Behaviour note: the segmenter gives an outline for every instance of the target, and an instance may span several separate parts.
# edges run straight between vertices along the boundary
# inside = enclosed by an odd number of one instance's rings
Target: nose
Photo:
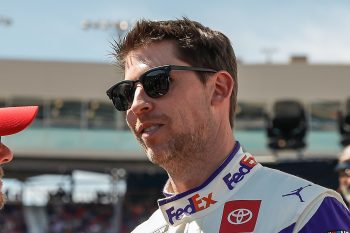
[[[151,97],[148,96],[145,92],[142,86],[138,86],[135,91],[134,98],[131,106],[130,109],[135,115],[140,115],[147,112],[151,111],[153,109],[153,105]]]
[[[13,154],[11,150],[6,146],[4,144],[0,143],[0,165],[3,164],[10,162],[13,158]]]

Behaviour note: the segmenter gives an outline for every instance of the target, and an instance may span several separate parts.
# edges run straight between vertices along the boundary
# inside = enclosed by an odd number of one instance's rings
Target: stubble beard
[[[177,170],[181,170],[184,164],[196,163],[200,159],[202,154],[207,150],[211,130],[212,122],[212,118],[205,120],[205,123],[202,123],[191,129],[186,132],[173,134],[168,141],[161,145],[157,145],[156,151],[146,145],[142,138],[137,137],[137,139],[143,148],[146,153],[149,160],[153,163],[158,165],[163,168],[167,171],[171,171],[174,173],[180,172]]]

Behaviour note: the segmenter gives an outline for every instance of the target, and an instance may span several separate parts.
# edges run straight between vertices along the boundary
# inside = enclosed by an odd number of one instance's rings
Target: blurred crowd
[[[12,203],[8,205],[1,211],[0,212],[0,233],[25,233],[28,231],[27,230],[24,218],[22,205],[18,203]]]
[[[109,193],[96,193],[96,199],[88,203],[73,203],[71,194],[66,192],[60,188],[55,192],[49,194],[49,203],[44,208],[45,215],[47,216],[48,233],[115,233],[114,225],[120,218],[121,224],[118,228],[120,229],[119,233],[129,233],[139,224],[144,221],[156,210],[157,206],[156,200],[158,199],[161,192],[155,183],[162,183],[164,178],[156,176],[153,176],[151,184],[143,179],[149,179],[146,175],[131,178],[130,188],[122,199],[121,214],[115,216],[116,210],[116,203],[111,202]],[[0,233],[25,233],[29,232],[28,218],[25,215],[26,211],[19,197],[16,196],[8,201],[4,208],[0,212]],[[338,192],[342,195],[345,202],[349,205],[350,197],[350,146],[344,148],[335,167],[335,172],[338,176],[339,180]],[[143,190],[141,193],[137,190]]]
[[[52,199],[46,207],[44,207],[48,218],[48,233],[110,233],[115,232],[112,225],[115,220],[114,214],[113,216],[114,208],[113,204],[102,204],[96,199],[96,203],[67,203],[65,199],[59,200],[59,196],[52,196]],[[154,197],[150,197],[148,202],[143,199],[135,200],[135,196],[130,198],[125,198],[123,203],[121,220],[120,233],[129,233],[137,225],[149,217],[152,212],[157,208]],[[25,216],[24,206],[20,203],[8,202],[0,213],[0,233],[25,233],[29,232]],[[58,193],[58,195],[62,195],[62,193]]]

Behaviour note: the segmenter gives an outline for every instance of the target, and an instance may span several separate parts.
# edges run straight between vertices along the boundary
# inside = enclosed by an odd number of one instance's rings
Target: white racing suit
[[[137,227],[132,233],[225,233],[253,232],[266,233],[292,233],[296,232],[305,233],[350,233],[350,213],[338,193],[292,175],[264,167],[256,161],[252,155],[244,153],[238,142],[232,152],[220,167],[201,185],[189,191],[175,195],[164,192],[165,198],[158,200],[159,209],[145,222]]]

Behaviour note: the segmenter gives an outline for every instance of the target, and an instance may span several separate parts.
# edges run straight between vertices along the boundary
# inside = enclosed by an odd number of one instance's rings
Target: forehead
[[[163,41],[161,42],[153,43],[144,47],[139,48],[130,52],[126,57],[125,64],[125,80],[135,80],[139,78],[143,73],[151,68],[164,65],[172,64],[183,65],[187,64],[177,58],[176,53],[176,48],[173,42],[169,41]]]

